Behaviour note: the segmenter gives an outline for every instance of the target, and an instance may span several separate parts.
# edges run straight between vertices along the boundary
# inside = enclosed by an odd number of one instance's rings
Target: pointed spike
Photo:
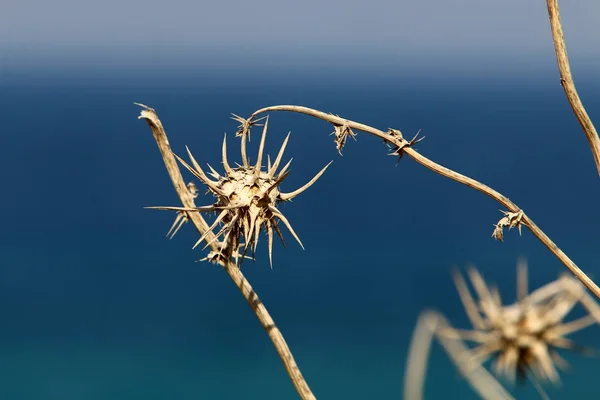
[[[246,249],[248,245],[249,239],[248,241],[249,235],[249,223],[248,218],[249,220],[249,215],[247,214],[243,219],[244,240],[244,249]]]
[[[239,205],[235,204],[231,204],[233,205],[223,206],[213,206],[214,210],[227,210],[234,209],[239,207]]]
[[[221,178],[220,174],[208,163],[207,164],[207,165],[211,171],[211,175],[217,180]]]
[[[183,218],[182,217],[179,221],[179,223],[175,229],[173,231],[169,237],[169,240],[172,240],[176,234],[187,221],[187,219]],[[172,225],[175,226],[175,223]]]
[[[246,241],[250,242],[250,240],[255,233],[256,223],[258,216],[257,214],[249,212],[248,215],[249,223],[249,227],[248,240]]]
[[[203,183],[208,184],[207,182],[211,182],[210,181],[206,175],[204,174],[202,170],[198,171],[197,171],[186,162],[180,157],[177,154],[173,153],[173,154],[180,163],[197,178],[203,182]]]
[[[301,241],[298,236],[293,229],[291,225],[287,219],[279,210],[272,206],[268,206],[272,213],[279,218],[286,226],[292,235],[297,241],[299,243],[303,250],[305,250],[305,249]]]
[[[226,209],[235,208],[235,206],[217,206],[212,205],[208,206],[202,206],[194,208],[179,207],[173,206],[153,206],[143,207],[146,209],[152,209],[163,210],[176,211],[199,212],[209,212],[221,209]]]
[[[187,219],[185,218],[181,218],[179,224],[172,233],[169,238],[171,241],[176,234],[187,221]]]
[[[286,172],[280,175],[274,183],[273,182],[269,188],[267,188],[266,192],[268,195],[271,191],[285,180],[288,175],[289,175],[290,171],[286,171]]]
[[[191,249],[195,249],[206,237],[209,233],[210,232],[211,234],[213,230],[219,223],[227,214],[229,210],[223,210],[217,217],[213,223],[209,228],[198,240]]]
[[[228,224],[225,224],[217,234],[215,234],[214,238],[206,243],[206,244],[203,248],[203,250],[207,248],[208,247],[222,235],[225,233],[230,231],[235,223],[237,222],[238,217],[237,213]],[[226,236],[223,241],[225,242],[227,236]]]
[[[187,222],[187,218],[185,214],[179,211],[171,227],[165,236],[169,237],[169,240],[173,239],[173,238],[181,227],[182,227],[185,222]]]
[[[222,148],[222,163],[227,175],[232,175],[233,171],[228,162],[227,157],[227,151],[226,134],[224,134],[224,136]]]
[[[269,258],[271,270],[273,268],[272,250],[273,244],[273,228],[272,228],[270,220],[267,220],[267,224],[268,244]]]
[[[229,248],[231,252],[235,249],[238,249],[239,245],[239,230],[237,226],[239,218],[239,214],[236,214],[229,223],[225,231],[225,235],[223,241]],[[231,234],[234,229],[236,230],[235,235],[231,238]]]
[[[475,267],[470,267],[468,270],[468,274],[470,279],[477,294],[481,302],[482,301],[490,301],[491,295],[487,286],[483,278],[479,272]]]
[[[186,144],[186,150],[194,168],[196,169],[198,173],[202,175],[208,180],[207,176],[206,175],[202,169],[199,164],[193,156],[188,146]]]
[[[287,248],[287,246],[281,231],[276,221],[274,220],[273,219],[272,223],[275,230],[284,248]]]
[[[561,357],[559,353],[555,351],[553,351],[549,354],[554,362],[559,369],[566,372],[570,370],[571,370],[571,366],[569,362],[562,357]]]
[[[279,176],[280,176],[286,172],[291,164],[291,163],[293,159],[292,157],[288,162],[279,172]]]
[[[238,115],[234,113],[230,113],[232,114],[232,118],[231,116],[230,119],[240,122],[244,122],[246,120],[244,119]]]
[[[556,335],[565,336],[573,333],[583,329],[598,322],[593,315],[588,315],[563,324],[555,325],[551,330],[552,334]]]
[[[260,174],[262,160],[266,138],[267,131],[269,118],[267,117],[265,120],[260,142],[254,174],[257,176]]]
[[[471,293],[463,276],[457,269],[452,269],[452,276],[458,293],[468,318],[474,327],[480,330],[484,330],[487,326],[479,313],[476,303]]]
[[[556,383],[560,382],[560,378],[552,360],[549,354],[548,349],[546,346],[533,347],[533,352],[537,359],[537,361],[546,376],[552,383]]]
[[[292,199],[300,194],[314,184],[326,170],[331,164],[334,161],[332,161],[329,163],[307,183],[305,185],[298,189],[292,192],[288,193],[280,193],[279,198],[284,201],[288,201]]]
[[[219,236],[221,236],[228,227],[227,225],[224,225],[218,233],[214,235],[213,239],[209,241],[208,241],[202,249],[203,250],[204,250],[210,246],[213,242],[218,241]]]
[[[175,227],[179,222],[182,217],[182,214],[180,213],[178,213],[172,225],[166,235],[168,238]]]
[[[198,165],[198,170],[192,167],[188,164],[179,156],[173,153],[174,155],[183,166],[212,190],[217,193],[221,194],[221,190],[218,187],[215,182],[209,179]]]
[[[510,382],[514,383],[516,381],[517,369],[517,364],[519,360],[519,353],[517,349],[513,346],[511,346],[506,354],[506,360],[504,372],[505,376],[507,376]]]
[[[267,153],[267,171],[270,171],[272,166],[270,158],[270,157]]]
[[[242,263],[243,263],[244,259],[253,259],[250,257],[246,256],[246,255],[248,248],[248,244],[246,243],[244,243],[244,248],[243,252],[239,258],[240,258],[239,266],[241,267]],[[238,253],[239,255],[239,252]]]
[[[497,306],[488,287],[483,278],[477,269],[473,266],[474,267],[469,268],[468,273],[476,293],[479,297],[479,301],[481,305],[483,313],[487,316],[488,319],[492,320],[498,317],[501,312],[501,308]]]
[[[193,208],[180,207],[172,206],[147,206],[143,208],[146,209],[154,209],[159,210],[178,211],[198,211],[197,209]]]
[[[284,140],[284,141],[281,147],[274,163],[270,169],[269,168],[268,175],[271,177],[273,177],[280,163],[291,134],[291,132],[289,132]]]
[[[253,249],[253,253],[256,251],[259,239],[262,222],[262,221],[263,220],[259,219],[253,224],[254,232],[254,238]]]
[[[502,307],[502,302],[500,293],[498,288],[495,284],[494,286],[490,286],[490,293],[492,297],[491,298],[499,309],[500,308]]]
[[[240,217],[237,215],[231,219],[232,223],[229,223],[229,227],[225,233],[225,237],[223,240],[224,243],[228,243],[229,249],[231,252],[240,247],[240,235],[238,223]],[[233,231],[233,236],[232,234]]]

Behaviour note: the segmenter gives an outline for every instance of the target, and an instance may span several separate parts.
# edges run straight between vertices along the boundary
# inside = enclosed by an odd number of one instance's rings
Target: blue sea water
[[[171,213],[142,209],[150,205],[179,205],[147,124],[137,119],[140,101],[157,109],[175,151],[183,155],[187,144],[197,159],[220,169],[220,149],[224,131],[229,135],[230,160],[240,160],[230,112],[246,116],[259,107],[276,104],[302,104],[378,127],[400,129],[408,138],[420,129],[426,139],[416,147],[423,155],[492,186],[516,202],[588,274],[599,279],[600,183],[588,145],[553,72],[495,79],[377,74],[376,70],[362,75],[243,74],[190,71],[157,74],[129,71],[81,74],[71,71],[3,71],[0,83],[0,181],[3,189],[0,203],[0,398],[5,400],[194,399],[291,399],[298,398],[265,332],[226,274],[213,265],[193,262],[206,254],[191,248],[198,235],[188,225],[171,241],[164,237],[174,218]],[[307,248],[303,251],[286,231],[287,248],[275,243],[273,271],[269,267],[264,236],[255,263],[245,262],[243,269],[280,328],[308,382],[318,399],[401,399],[405,359],[414,324],[421,310],[432,307],[444,313],[456,327],[469,327],[450,276],[450,268],[475,264],[487,279],[498,284],[506,302],[514,299],[516,257],[528,257],[532,289],[556,278],[565,267],[528,232],[507,231],[504,244],[489,237],[500,216],[499,205],[478,192],[441,177],[405,157],[398,165],[381,141],[360,132],[338,156],[329,125],[302,115],[271,113],[267,149],[273,156],[288,131],[292,132],[285,159],[294,158],[284,191],[299,187],[332,159],[334,163],[313,187],[282,209]],[[426,386],[426,399],[477,398],[438,345],[434,345]],[[596,398],[600,360],[567,354],[573,370],[562,374],[562,387],[545,386],[552,399]],[[600,86],[593,76],[582,75],[576,83],[592,119],[600,122]],[[573,335],[583,345],[600,346],[598,326]],[[530,385],[513,389],[517,398],[539,398]],[[255,132],[249,152],[255,154],[258,140]],[[204,195],[197,204],[209,204],[212,200]]]

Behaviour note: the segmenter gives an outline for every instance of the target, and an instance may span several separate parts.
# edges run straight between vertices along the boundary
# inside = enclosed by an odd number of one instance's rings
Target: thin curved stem
[[[352,129],[359,130],[373,135],[382,139],[386,142],[394,145],[404,153],[423,166],[443,176],[479,191],[485,194],[499,203],[513,213],[523,212],[516,204],[500,193],[488,186],[475,180],[445,167],[429,159],[410,147],[411,143],[398,134],[399,131],[391,131],[385,132],[367,125],[316,110],[307,107],[291,105],[278,105],[263,108],[256,111],[249,117],[250,121],[260,114],[275,111],[285,111],[305,114],[326,121],[335,125],[344,125]],[[600,300],[600,288],[538,227],[528,215],[522,213],[520,224],[525,225],[567,268],[581,282]]]
[[[596,130],[583,105],[577,92],[573,79],[568,58],[561,21],[558,0],[546,0],[554,46],[560,75],[560,82],[563,88],[568,101],[573,111],[585,134],[590,146],[599,175],[600,173],[600,139]]]
[[[305,380],[281,332],[254,290],[239,268],[231,260],[225,261],[219,260],[220,264],[227,273],[253,310],[261,324],[266,331],[282,361],[298,393],[303,400],[312,400],[316,399]],[[182,204],[186,208],[191,209],[196,208],[193,196],[187,188],[184,181],[172,151],[165,131],[154,109],[141,104],[136,103],[144,108],[138,118],[146,120],[156,141],[170,177]],[[199,212],[187,212],[185,216],[192,221],[200,235],[205,237],[213,252],[218,250],[219,242],[215,238],[214,233],[209,230],[209,226]]]

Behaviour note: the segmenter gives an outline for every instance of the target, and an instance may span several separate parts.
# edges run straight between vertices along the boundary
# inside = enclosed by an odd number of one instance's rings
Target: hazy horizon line
[[[330,59],[318,59],[294,62],[290,60],[278,62],[263,59],[240,63],[230,57],[204,60],[160,62],[142,58],[104,62],[93,59],[48,63],[31,61],[9,63],[3,62],[0,71],[0,85],[36,84],[54,81],[64,83],[98,82],[133,85],[152,79],[155,85],[193,85],[198,82],[210,83],[237,82],[246,81],[250,84],[271,82],[296,84],[316,80],[320,82],[363,84],[381,83],[400,84],[445,84],[454,86],[464,84],[472,85],[503,84],[533,86],[540,84],[559,85],[559,72],[555,60],[543,57],[515,60],[481,60],[469,63],[453,62],[428,62],[423,58],[418,62],[409,63],[391,62],[372,63],[366,62],[341,62]],[[595,62],[587,63],[580,61],[571,65],[576,84],[600,86],[600,69]]]

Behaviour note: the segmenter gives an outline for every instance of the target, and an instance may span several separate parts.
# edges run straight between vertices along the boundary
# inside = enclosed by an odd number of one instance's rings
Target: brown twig
[[[502,240],[501,228],[505,226],[514,227],[526,226],[571,272],[578,279],[600,300],[600,289],[552,240],[514,203],[506,197],[490,187],[475,180],[436,163],[417,152],[411,147],[416,141],[414,137],[410,142],[403,138],[399,130],[390,129],[387,133],[373,127],[306,107],[290,105],[278,105],[263,108],[256,111],[247,119],[251,121],[260,114],[273,111],[285,111],[305,114],[331,123],[335,126],[343,126],[371,134],[382,139],[387,143],[393,145],[396,150],[392,154],[400,156],[404,153],[420,164],[437,173],[481,192],[495,200],[510,211],[495,227],[494,235],[498,240]]]
[[[216,259],[233,281],[255,313],[261,324],[268,334],[280,357],[298,393],[303,400],[312,400],[316,399],[302,375],[287,344],[272,318],[254,290],[237,265],[230,260]],[[144,108],[138,118],[146,120],[153,134],[172,182],[183,206],[190,209],[196,208],[193,196],[186,186],[172,151],[165,131],[154,109],[142,104],[136,103]],[[201,236],[205,235],[206,240],[210,243],[210,247],[213,251],[218,252],[218,241],[214,240],[214,235],[199,212],[187,212],[185,216],[191,220]]]
[[[586,136],[593,154],[598,173],[600,174],[600,138],[579,97],[572,76],[565,43],[558,4],[558,0],[546,0],[553,39],[560,76],[560,81],[568,101]]]

